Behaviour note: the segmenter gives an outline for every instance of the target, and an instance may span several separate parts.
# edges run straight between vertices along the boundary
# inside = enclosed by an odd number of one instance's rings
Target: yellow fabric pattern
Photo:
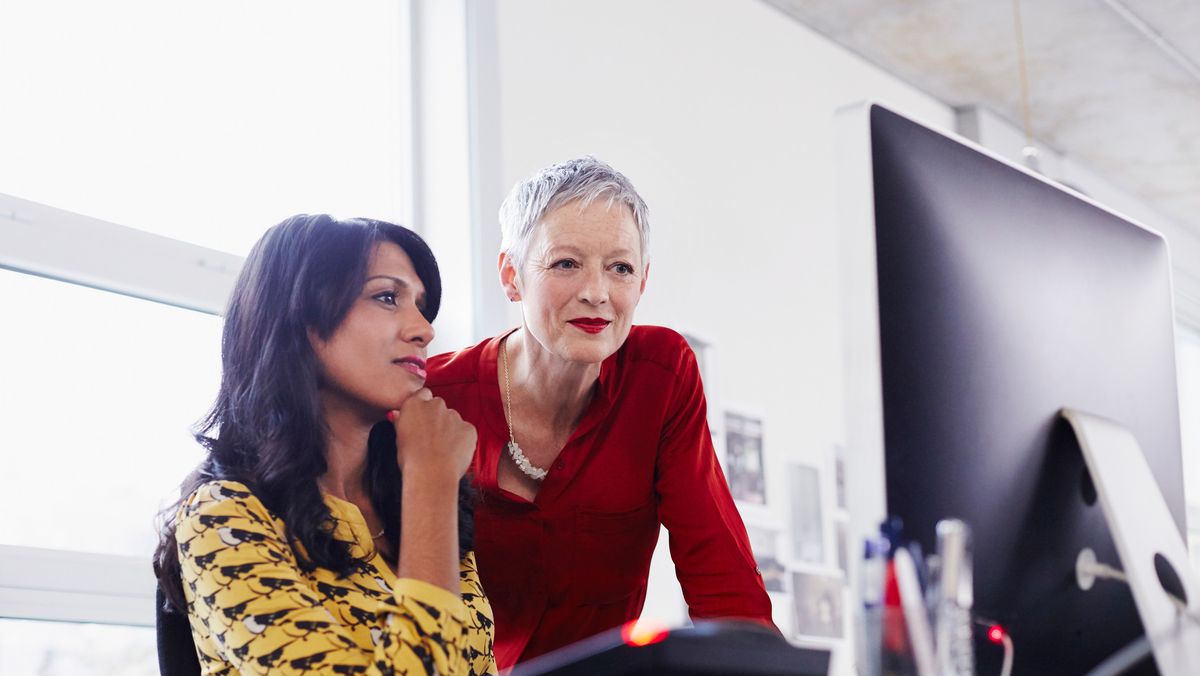
[[[344,578],[328,569],[303,570],[285,536],[284,523],[272,515],[244,484],[219,480],[202,485],[184,503],[178,515],[176,533],[191,627],[203,674],[439,674],[496,674],[492,645],[493,637],[492,612],[482,589],[472,552],[461,560],[461,597],[416,579],[400,579],[374,547],[364,519],[354,505],[327,495],[326,500],[336,521],[335,538],[353,543],[354,555],[370,555]]]

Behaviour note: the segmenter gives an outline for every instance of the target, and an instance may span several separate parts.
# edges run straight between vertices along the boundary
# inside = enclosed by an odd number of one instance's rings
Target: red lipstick
[[[583,331],[590,334],[597,334],[603,331],[612,321],[600,318],[578,318],[567,322]]]

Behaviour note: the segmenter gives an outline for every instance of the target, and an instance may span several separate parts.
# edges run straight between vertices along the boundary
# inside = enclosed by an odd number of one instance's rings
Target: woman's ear
[[[321,339],[317,331],[309,327],[306,331],[307,338],[320,373],[325,372],[326,349],[328,345],[328,341]]]
[[[640,288],[639,294],[644,294],[649,273],[650,263],[647,261],[644,268],[643,274],[641,279]]]
[[[521,299],[521,293],[519,287],[519,281],[517,271],[511,259],[505,252],[501,252],[498,257],[498,269],[500,281],[507,297],[513,302],[519,302]]]

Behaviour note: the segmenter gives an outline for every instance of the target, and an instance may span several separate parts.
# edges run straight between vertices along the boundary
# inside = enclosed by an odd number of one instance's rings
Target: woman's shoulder
[[[245,484],[239,481],[223,479],[214,479],[201,484],[194,489],[184,502],[188,504],[206,502],[239,501],[258,500],[252,490]]]
[[[213,480],[200,485],[184,499],[180,507],[179,520],[197,519],[201,517],[244,515],[252,514],[268,521],[274,520],[269,511],[249,487],[240,482],[231,480]]]
[[[434,388],[451,385],[474,382],[478,380],[480,361],[489,346],[497,338],[493,337],[456,351],[442,353],[428,358],[427,363],[427,386]]]
[[[672,369],[678,366],[680,359],[690,354],[691,350],[684,336],[672,329],[663,326],[645,325],[634,325],[631,329],[622,349],[626,352],[627,358],[636,361],[650,361]]]

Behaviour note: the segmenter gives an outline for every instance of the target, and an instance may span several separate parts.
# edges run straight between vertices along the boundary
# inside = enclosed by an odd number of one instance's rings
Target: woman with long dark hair
[[[271,228],[253,248],[237,281],[225,318],[222,346],[223,377],[216,403],[196,434],[208,456],[183,484],[180,502],[166,510],[154,568],[169,608],[186,613],[203,673],[494,673],[491,610],[481,588],[472,553],[471,488],[463,479],[476,445],[475,430],[425,388],[425,354],[440,301],[441,283],[434,256],[417,234],[395,225],[367,219],[338,220],[323,215],[293,217]]]

